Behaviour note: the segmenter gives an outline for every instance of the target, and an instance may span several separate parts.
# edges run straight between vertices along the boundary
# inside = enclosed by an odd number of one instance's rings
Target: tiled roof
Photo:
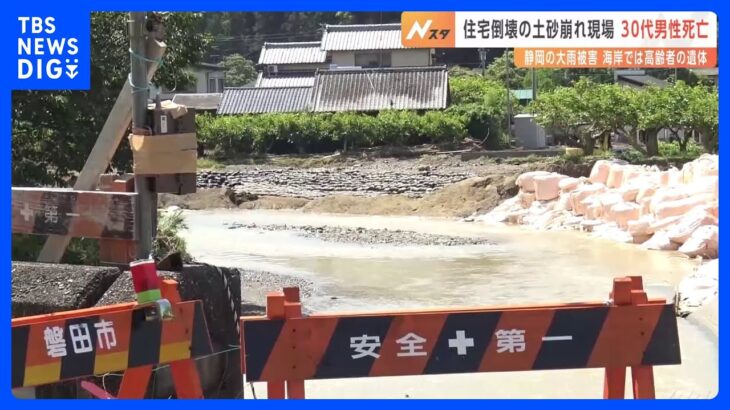
[[[369,50],[388,50],[401,49],[406,48],[402,45],[401,38],[401,27],[400,23],[395,23],[391,24],[351,25],[326,25],[321,44],[322,49],[328,51]]]
[[[326,59],[326,51],[322,50],[320,42],[301,42],[271,43],[268,42],[262,47],[258,62],[260,64],[291,64],[314,63],[325,63]]]
[[[178,93],[173,96],[172,101],[174,103],[198,110],[216,110],[221,102],[222,94],[220,93]]]
[[[312,98],[313,111],[322,112],[349,111],[373,111],[389,109],[446,109],[448,98],[448,74],[445,66],[429,67],[340,70],[321,70],[317,72]]]
[[[225,88],[222,100],[217,112],[219,114],[240,114],[278,112],[293,112],[306,111],[311,97],[312,87],[241,87],[239,88]]]

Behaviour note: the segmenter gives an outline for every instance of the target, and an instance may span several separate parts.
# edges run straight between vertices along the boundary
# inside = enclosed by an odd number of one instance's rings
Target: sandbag
[[[715,258],[718,256],[719,240],[719,230],[718,226],[712,225],[701,226],[701,227],[694,231],[692,235],[687,240],[679,249],[679,251],[691,257],[701,256],[707,258]]]
[[[596,195],[600,193],[605,191],[606,187],[602,184],[596,183],[597,184],[584,185],[580,187],[571,193],[571,200],[573,212],[577,215],[583,215],[586,209],[582,202],[582,201],[591,196]]]
[[[600,201],[594,198],[589,198],[583,201],[583,205],[585,205],[585,218],[588,220],[596,220],[602,217],[603,213],[603,207]]]
[[[640,188],[634,201],[641,204],[645,198],[651,198],[656,192],[656,187],[648,184],[641,187]]]
[[[608,213],[610,221],[614,222],[622,229],[628,229],[628,221],[638,220],[640,208],[638,204],[626,202],[622,202],[616,204],[611,207]]]
[[[557,198],[560,194],[559,182],[566,177],[559,174],[551,174],[549,175],[541,175],[533,177],[535,197],[537,201],[549,201]]]
[[[651,225],[651,229],[655,232],[664,231],[668,230],[681,219],[681,216],[673,216],[675,217],[670,217],[660,220],[654,220]]]
[[[623,179],[621,183],[622,188],[623,187],[644,175],[643,172],[644,171],[643,167],[635,166],[625,166],[623,173]]]
[[[647,241],[640,246],[645,249],[654,250],[659,250],[668,251],[677,250],[679,247],[679,245],[671,241],[668,237],[665,232],[657,232]]]
[[[619,191],[621,194],[623,201],[628,202],[635,202],[639,192],[640,188],[636,186],[628,185],[625,184]]]
[[[657,207],[664,203],[671,202],[685,198],[689,196],[684,190],[678,187],[672,188],[662,188],[656,191],[656,192],[652,197],[650,208],[651,212],[655,214]]]
[[[603,208],[601,213],[607,216],[612,206],[623,201],[623,197],[619,192],[615,191],[610,191],[600,194],[598,198]]]
[[[694,196],[673,201],[661,203],[654,210],[654,214],[657,219],[663,219],[672,216],[680,216],[685,214],[692,210],[694,207],[707,204],[713,201],[713,194],[700,194]]]
[[[571,211],[572,207],[570,199],[570,195],[567,193],[563,193],[559,197],[555,206],[555,210],[564,211]]]
[[[576,178],[568,177],[566,177],[559,181],[558,186],[562,192],[567,193],[565,192],[570,192],[574,190],[580,185],[581,181],[580,179]]]
[[[592,169],[589,177],[589,181],[593,183],[597,183],[606,184],[609,174],[611,168],[612,162],[607,160],[598,160],[594,165]]]
[[[650,227],[654,221],[652,216],[647,215],[641,217],[637,220],[633,220],[629,221],[627,226],[628,232],[632,234],[635,238],[642,235],[650,235],[654,233],[654,230]]]
[[[653,213],[651,211],[650,207],[652,198],[650,197],[646,197],[648,198],[644,198],[638,203],[640,206],[640,216],[649,215],[653,217]]]
[[[527,172],[522,174],[517,178],[516,183],[520,188],[524,192],[534,192],[534,183],[533,179],[537,176],[542,176],[549,175],[552,173],[545,171],[533,171]]]
[[[530,207],[535,200],[535,194],[530,192],[520,192],[518,195],[520,199],[520,205],[525,209],[530,208]]]
[[[695,180],[703,177],[712,176],[719,176],[719,158],[717,155],[705,154],[701,155],[695,162],[694,175]]]
[[[609,171],[608,177],[605,185],[609,188],[618,188],[622,186],[624,174],[626,166],[619,164],[612,164]]]
[[[669,186],[677,186],[681,184],[683,184],[683,176],[681,171],[675,168],[672,168],[669,172],[669,183],[668,181]]]
[[[718,192],[719,179],[718,176],[701,176],[703,177],[696,178],[693,183],[686,188],[686,192],[691,196],[699,194],[706,193],[713,194],[714,199],[718,199],[717,198],[714,193]]]
[[[677,223],[667,230],[667,234],[670,240],[682,244],[686,242],[696,229],[702,226],[709,225],[717,225],[718,222],[716,218],[711,215],[702,207],[697,207],[685,215],[682,216]]]
[[[704,207],[705,210],[711,215],[717,219],[719,219],[719,204],[717,201],[713,201]]]
[[[691,184],[694,180],[694,165],[695,167],[694,160],[693,162],[689,162],[684,164],[681,171],[682,175],[682,183],[687,184]]]

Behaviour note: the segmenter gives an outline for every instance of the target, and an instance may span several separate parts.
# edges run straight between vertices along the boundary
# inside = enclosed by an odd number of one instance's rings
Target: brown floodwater
[[[318,291],[302,301],[309,311],[357,311],[410,308],[596,301],[607,300],[613,277],[641,274],[650,297],[672,297],[676,286],[684,275],[692,271],[697,263],[673,253],[645,251],[634,245],[620,244],[595,238],[579,232],[537,232],[515,227],[491,226],[483,223],[409,217],[336,216],[282,211],[207,210],[185,212],[189,230],[185,234],[190,252],[204,262],[301,276],[315,283]],[[599,369],[526,372],[340,380],[307,382],[308,397],[386,398],[491,397],[601,397],[603,372]],[[690,320],[679,319],[683,365],[656,368],[656,388],[658,397],[694,398],[714,397],[718,384],[718,349],[716,332],[697,325]],[[404,246],[331,243],[311,238],[302,238],[289,231],[260,232],[255,230],[229,229],[224,224],[241,223],[360,227],[410,230],[424,233],[486,237],[494,244],[463,246]],[[257,397],[265,396],[265,388],[257,386]]]

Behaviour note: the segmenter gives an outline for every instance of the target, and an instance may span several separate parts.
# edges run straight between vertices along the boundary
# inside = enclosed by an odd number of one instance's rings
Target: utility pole
[[[506,99],[507,107],[507,131],[509,139],[511,144],[512,131],[511,133],[511,118],[512,114],[511,103],[511,98],[510,75],[510,66],[509,49],[506,49],[504,54],[506,66],[506,78],[507,100]]]
[[[147,135],[152,134],[146,124],[147,107],[149,90],[147,77],[146,36],[146,12],[129,12],[129,26],[131,71],[130,80],[132,87],[132,133],[138,135]],[[136,252],[138,259],[146,259],[151,257],[152,247],[152,240],[155,233],[154,225],[156,209],[156,194],[151,192],[148,179],[142,176],[135,175],[135,190],[137,194],[137,221],[135,225],[138,239]]]
[[[538,89],[537,84],[537,80],[536,71],[534,67],[531,70],[531,75],[532,95],[532,99],[533,101],[537,99],[537,91]]]

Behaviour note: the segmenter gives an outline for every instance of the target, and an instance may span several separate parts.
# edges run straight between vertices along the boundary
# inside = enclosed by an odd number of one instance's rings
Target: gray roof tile
[[[262,47],[258,62],[260,64],[291,64],[314,63],[325,63],[326,59],[326,51],[322,50],[320,42],[300,42],[272,43],[268,42]]]
[[[400,23],[395,23],[391,24],[351,25],[326,25],[322,40],[322,49],[328,51],[369,50],[385,50],[404,49],[401,40],[401,27]]]
[[[219,114],[240,114],[257,113],[280,112],[297,112],[306,110],[311,97],[312,87],[278,87],[274,88],[260,87],[251,88],[245,87],[238,88],[225,88],[221,102],[217,112]]]
[[[312,105],[317,112],[353,111],[373,111],[389,109],[446,109],[448,98],[448,74],[445,66],[428,67],[347,70],[321,70],[316,74]]]

